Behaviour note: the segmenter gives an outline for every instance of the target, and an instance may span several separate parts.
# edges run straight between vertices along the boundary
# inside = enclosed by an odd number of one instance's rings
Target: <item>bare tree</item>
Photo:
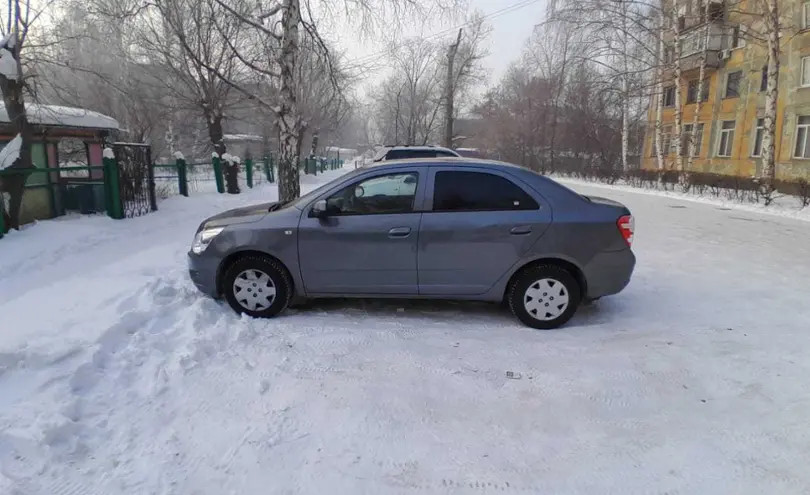
[[[144,50],[152,54],[156,60],[155,67],[167,71],[166,87],[171,90],[175,100],[185,101],[188,106],[195,107],[204,117],[210,142],[214,150],[220,157],[226,154],[223,126],[228,106],[232,103],[231,94],[233,85],[226,82],[232,80],[247,82],[248,72],[240,61],[233,56],[233,50],[246,46],[242,22],[232,15],[233,7],[226,7],[215,0],[157,0],[154,5],[160,17],[154,18],[146,17],[143,35],[141,41]],[[238,176],[239,164],[228,160],[225,170],[228,193],[239,193]]]
[[[656,25],[653,19],[663,12],[661,6],[642,0],[557,0],[550,3],[550,21],[567,23],[569,29],[578,34],[579,42],[587,45],[587,49],[576,56],[586,59],[600,67],[605,89],[614,93],[620,102],[620,126],[622,135],[621,150],[621,168],[626,171],[629,167],[629,160],[632,119],[631,108],[649,97],[649,86],[657,80],[656,73],[663,71],[664,41],[661,36],[663,24]],[[660,94],[664,88],[658,87],[654,93]]]
[[[691,130],[690,134],[687,138],[689,143],[687,165],[687,170],[692,170],[694,159],[697,154],[697,145],[699,141],[699,115],[702,107],[708,51],[711,40],[711,36],[710,10],[708,1],[703,1],[701,7],[702,11],[701,16],[706,21],[701,35],[703,39],[702,46],[699,56],[699,60],[698,81],[696,89],[696,100]],[[679,179],[683,186],[686,180],[685,173],[681,172]]]
[[[16,136],[4,149],[2,154],[3,160],[0,164],[0,170],[14,170],[20,173],[0,178],[0,192],[4,191],[9,193],[9,212],[4,212],[9,228],[19,228],[19,219],[25,183],[28,175],[26,171],[34,168],[31,152],[34,130],[28,118],[26,107],[27,84],[23,64],[23,55],[30,28],[37,16],[32,17],[28,2],[23,3],[18,0],[9,0],[6,21],[3,27],[3,37],[0,43],[0,89],[11,126]]]
[[[664,38],[666,22],[666,12],[664,6],[665,0],[661,0],[661,7],[658,14],[657,51],[658,68],[655,72],[655,106],[656,110],[655,127],[655,150],[657,162],[657,168],[660,174],[665,168],[665,152],[663,144],[663,110],[665,101],[664,88],[664,82],[666,70],[667,49]]]
[[[279,196],[282,201],[288,201],[298,197],[300,193],[298,163],[302,131],[305,127],[300,110],[300,103],[295,88],[295,78],[302,48],[300,40],[302,30],[311,36],[319,50],[326,52],[330,51],[322,38],[313,19],[313,8],[330,9],[332,5],[324,1],[315,4],[305,3],[303,11],[300,0],[276,0],[267,5],[256,6],[246,0],[228,1],[216,0],[218,4],[234,18],[253,30],[265,40],[265,59],[262,64],[256,63],[247,56],[251,48],[232,45],[225,40],[234,57],[264,77],[274,81],[279,96],[274,102],[253,93],[236,79],[207,64],[207,69],[229,85],[250,97],[259,105],[275,114],[279,131]],[[363,20],[375,17],[382,11],[393,9],[401,17],[410,12],[419,10],[421,6],[417,0],[395,0],[391,1],[361,0],[352,1],[344,0],[345,13],[350,17],[354,14]],[[455,6],[455,1],[451,0],[448,6],[440,4],[440,8]]]
[[[457,39],[449,46],[447,57],[447,74],[445,82],[446,93],[445,98],[445,129],[443,138],[444,146],[451,148],[453,147],[454,93],[454,65],[455,59],[461,40],[463,29],[459,29]]]
[[[451,64],[448,56],[445,103],[445,146],[453,148],[455,137],[453,123],[463,105],[470,95],[470,91],[485,79],[485,75],[481,63],[488,54],[485,44],[491,32],[491,27],[485,22],[485,18],[480,12],[475,12],[467,18],[466,26],[461,30],[456,42]]]

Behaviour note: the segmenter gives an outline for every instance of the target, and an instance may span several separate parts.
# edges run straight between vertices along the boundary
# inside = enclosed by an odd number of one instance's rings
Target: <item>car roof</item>
[[[395,149],[412,150],[448,150],[453,151],[450,149],[442,146],[430,145],[387,145],[383,147],[389,150]]]
[[[506,169],[512,171],[528,171],[525,168],[505,162],[494,160],[465,157],[437,157],[435,158],[416,158],[391,160],[366,163],[365,168],[383,169],[388,168],[395,168],[407,165],[414,165],[416,164],[424,166],[437,165],[450,165],[465,168],[479,168],[481,167],[497,169]]]

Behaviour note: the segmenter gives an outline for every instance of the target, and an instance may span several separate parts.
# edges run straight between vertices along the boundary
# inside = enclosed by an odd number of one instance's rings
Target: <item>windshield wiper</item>
[[[268,208],[268,212],[273,212],[278,210],[288,205],[293,202],[292,201],[288,201],[283,203],[279,202],[273,204]]]

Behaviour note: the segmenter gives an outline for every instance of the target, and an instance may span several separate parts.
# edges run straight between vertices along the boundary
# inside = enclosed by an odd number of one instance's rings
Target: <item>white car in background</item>
[[[372,162],[377,162],[404,159],[448,157],[460,157],[461,155],[452,149],[435,146],[414,146],[398,145],[396,146],[386,146],[381,148],[372,159]]]

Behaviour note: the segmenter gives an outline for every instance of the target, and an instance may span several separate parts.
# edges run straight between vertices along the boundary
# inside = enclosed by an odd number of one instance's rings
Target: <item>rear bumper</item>
[[[593,299],[618,293],[622,291],[629,283],[635,267],[636,261],[635,254],[629,249],[619,251],[603,252],[595,256],[585,268],[584,273],[587,283],[586,299]]]
[[[214,259],[208,259],[202,256],[189,252],[187,256],[187,263],[190,277],[193,283],[199,290],[207,295],[215,298],[218,297],[218,293],[216,281],[218,264],[218,260]]]

